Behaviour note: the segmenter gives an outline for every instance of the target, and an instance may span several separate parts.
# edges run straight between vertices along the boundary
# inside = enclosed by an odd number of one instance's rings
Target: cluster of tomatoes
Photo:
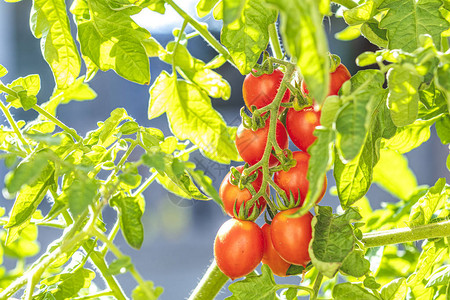
[[[306,176],[310,157],[307,151],[316,138],[313,134],[315,127],[320,125],[320,107],[311,106],[298,111],[291,107],[285,113],[285,126],[278,118],[275,133],[277,143],[281,149],[288,149],[289,139],[301,150],[292,152],[292,158],[296,163],[286,171],[281,169],[273,173],[273,180],[278,187],[285,192],[287,197],[296,204],[296,207],[280,211],[274,215],[270,224],[266,222],[261,228],[255,222],[238,218],[237,213],[240,208],[245,208],[245,204],[252,199],[252,193],[258,193],[263,183],[262,171],[258,169],[249,176],[253,181],[246,188],[236,177],[243,173],[244,166],[236,167],[234,173],[230,171],[223,180],[220,187],[219,194],[223,202],[226,213],[232,217],[221,226],[217,234],[214,245],[214,253],[217,264],[223,273],[232,279],[242,277],[253,271],[260,262],[268,265],[274,274],[287,277],[287,272],[291,264],[295,265],[306,266],[310,260],[308,249],[312,234],[311,222],[313,215],[309,212],[299,217],[288,217],[300,209],[308,191],[309,183]],[[256,77],[250,73],[245,79],[243,85],[243,97],[247,107],[260,109],[272,103],[277,93],[284,75],[278,68],[271,73]],[[271,120],[267,117],[264,127],[254,130],[241,126],[237,129],[236,146],[241,157],[249,165],[254,165],[262,159],[267,142]],[[329,95],[336,95],[344,82],[352,77],[346,67],[340,64],[330,75],[330,88]],[[260,196],[251,206],[246,208],[249,214],[254,208],[260,213],[266,208],[266,199]],[[280,162],[272,153],[269,159],[269,167],[276,167]],[[282,99],[285,103],[290,101],[290,92],[288,88]],[[308,91],[303,81],[300,92],[307,97]],[[321,200],[326,190],[326,176],[322,193],[317,202]],[[268,186],[265,194],[269,195],[270,191]]]

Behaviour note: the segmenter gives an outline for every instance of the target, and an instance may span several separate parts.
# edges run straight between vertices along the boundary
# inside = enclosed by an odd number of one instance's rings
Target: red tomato
[[[234,217],[234,206],[236,201],[236,206],[238,214],[242,203],[245,202],[245,203],[252,198],[252,194],[250,192],[247,188],[240,190],[238,186],[231,184],[230,179],[232,175],[230,171],[225,177],[221,183],[219,191],[219,195],[222,200],[224,204],[225,211],[229,216]],[[262,184],[262,175],[259,170],[257,170],[258,174],[256,180],[251,183],[257,193],[260,189]],[[257,207],[261,209],[261,212],[266,208],[266,202],[264,197],[260,197],[255,203]],[[239,166],[235,168],[242,174],[243,166]],[[254,205],[249,211],[251,215]],[[269,193],[269,189],[267,189],[267,193]]]
[[[261,227],[264,237],[264,254],[262,260],[262,264],[267,264],[275,275],[283,277],[289,276],[286,273],[291,264],[287,262],[282,258],[280,256],[276,251],[274,247],[272,242],[270,225],[266,223]]]
[[[311,221],[313,217],[311,213],[309,212],[300,217],[295,218],[287,217],[293,214],[300,209],[298,208],[291,209],[279,212],[273,219],[271,225],[271,235],[274,248],[283,259],[292,264],[306,266],[310,259],[308,250],[309,244],[312,238],[312,232]]]
[[[272,74],[264,74],[258,77],[256,77],[251,73],[246,76],[243,83],[243,97],[247,108],[251,109],[251,105],[255,105],[258,109],[267,105],[271,103],[274,99],[280,86],[282,79],[284,75],[279,69],[275,69]],[[282,99],[282,102],[288,102],[290,97],[290,93],[289,89],[287,89]]]
[[[299,149],[306,152],[310,145],[315,141],[317,137],[313,135],[316,126],[320,126],[320,121],[321,111],[316,109],[312,106],[298,111],[292,108],[288,110],[286,117],[286,128],[289,135],[292,141]]]
[[[329,91],[328,96],[333,95],[338,95],[338,93],[343,83],[351,78],[351,75],[347,68],[342,64],[340,64],[336,69],[334,72],[330,73]],[[305,95],[309,93],[306,86],[306,84],[303,79],[301,83],[301,88],[303,95]]]
[[[292,192],[294,199],[298,199],[300,194],[300,206],[302,205],[306,197],[309,187],[309,182],[307,179],[307,174],[309,163],[310,155],[305,152],[295,151],[293,153],[293,157],[297,162],[297,164],[286,172],[282,170],[275,173],[274,176],[274,180],[277,185],[286,192],[286,196],[290,197],[290,192]],[[325,175],[324,183],[321,195],[316,202],[317,204],[322,199],[325,193],[327,185],[327,180]]]
[[[222,272],[233,280],[246,275],[255,269],[262,260],[264,249],[264,240],[261,228],[253,222],[249,221],[245,221],[233,218],[225,222],[220,228],[216,236],[214,244],[214,254],[218,267]]]
[[[266,126],[255,131],[246,128],[241,124],[238,129],[236,137],[236,146],[239,153],[243,160],[251,165],[255,164],[262,159],[266,145],[269,128],[270,119],[266,119]],[[281,149],[285,149],[288,147],[289,139],[285,128],[281,122],[277,119],[276,130],[276,140]],[[269,159],[269,166],[276,166],[279,162],[272,154]]]

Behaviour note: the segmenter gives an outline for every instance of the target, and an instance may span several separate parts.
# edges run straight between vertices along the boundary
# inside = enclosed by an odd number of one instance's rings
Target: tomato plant
[[[447,0],[315,0],[210,0],[188,1],[160,0],[73,0],[31,0],[30,16],[16,13],[17,22],[7,22],[3,7],[26,7],[9,0],[0,3],[0,38],[5,48],[12,41],[3,36],[7,31],[24,33],[11,26],[27,21],[51,74],[17,74],[13,61],[0,56],[0,110],[5,119],[0,128],[0,155],[5,167],[2,198],[11,198],[0,207],[0,260],[5,262],[0,271],[0,299],[156,299],[165,297],[158,281],[150,282],[146,268],[127,255],[128,247],[139,250],[144,243],[145,207],[158,215],[152,201],[158,194],[153,189],[158,185],[180,198],[215,202],[217,210],[234,217],[221,228],[214,247],[210,241],[210,256],[217,255],[188,299],[193,300],[213,300],[230,278],[239,279],[228,286],[229,300],[298,299],[308,293],[311,299],[368,300],[405,299],[448,299],[450,294],[449,215],[450,187],[447,182],[450,159],[447,148],[450,143],[450,6]],[[61,114],[65,105],[82,107],[98,96],[94,89],[97,75],[111,70],[110,74],[141,86],[149,97],[115,94],[115,84],[109,81],[99,93],[120,103],[89,128],[79,128]],[[439,143],[448,159],[427,153],[427,159],[440,159],[440,179],[421,174],[417,177],[408,163],[419,160],[408,153]],[[351,74],[335,54],[334,37],[346,44],[366,41],[373,50],[343,56]],[[268,225],[258,228],[254,205],[268,208],[264,221],[270,225],[270,238],[275,250],[266,255],[261,269],[256,268],[262,258]],[[180,23],[162,38],[142,20],[175,20],[171,14],[176,14]],[[218,171],[204,162],[233,165],[243,160],[248,163],[227,176],[218,192]],[[277,254],[291,265],[287,273],[300,277],[296,284],[286,284],[285,278],[273,279],[273,274],[285,274],[286,264],[271,262]],[[147,115],[148,120],[137,120],[121,106],[132,101]],[[41,251],[38,237],[45,226],[54,230],[49,245]],[[194,46],[203,42],[218,55],[205,59]],[[25,61],[29,48],[18,43],[15,61]],[[137,284],[133,289],[123,287],[121,273],[128,273]],[[390,195],[382,200],[368,192],[375,185]],[[335,18],[339,18],[346,27],[333,37],[325,34],[336,29]],[[334,180],[326,204],[321,200],[331,175]],[[232,97],[239,107],[224,107],[219,103]],[[291,209],[290,194],[301,199],[301,205]],[[226,110],[231,121],[245,125],[238,129],[220,114]],[[302,151],[289,150],[289,137]],[[119,233],[128,246],[116,245]],[[243,214],[233,212],[245,202]],[[331,20],[329,28],[324,28],[323,19]],[[235,82],[239,71],[243,84]],[[242,91],[243,99],[230,91]],[[209,223],[204,230],[217,231]],[[103,217],[110,214],[115,218],[111,222]],[[179,289],[175,283],[165,289]],[[180,263],[177,271],[188,266]],[[213,31],[220,27],[220,37]]]
[[[224,206],[224,209],[227,214],[232,217],[234,216],[234,209],[236,206],[236,212],[239,213],[240,209],[244,209],[247,202],[252,199],[252,195],[250,191],[245,187],[241,190],[238,185],[233,185],[230,180],[232,176],[231,170],[224,178],[220,186],[219,190],[219,194]],[[255,206],[259,209],[262,214],[266,204],[264,197],[260,197],[255,203],[254,205],[247,208],[249,209],[248,213],[251,214]],[[250,182],[256,192],[260,190],[262,183],[262,174],[257,170],[257,176],[254,181]],[[243,166],[236,167],[238,172],[242,174]]]
[[[251,165],[255,164],[262,159],[267,141],[268,133],[269,135],[270,120],[267,119],[264,127],[260,128],[255,131],[249,128],[245,128],[242,123],[238,128],[236,138],[236,147],[242,159]],[[277,144],[282,149],[287,148],[289,141],[285,126],[277,119],[275,132]],[[271,155],[269,161],[269,166],[273,166],[279,163],[275,156]]]
[[[214,244],[214,255],[218,266],[223,273],[232,279],[241,277],[253,271],[262,260],[264,249],[264,238],[260,227],[252,221],[244,221],[234,218],[225,222],[220,228],[216,236]]]

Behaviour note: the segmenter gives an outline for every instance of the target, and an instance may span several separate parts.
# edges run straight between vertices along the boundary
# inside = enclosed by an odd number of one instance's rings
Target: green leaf
[[[427,288],[431,287],[435,287],[448,284],[450,280],[450,265],[446,265],[441,267],[436,270],[428,277],[428,281],[426,285]]]
[[[200,0],[197,5],[196,7],[197,15],[201,18],[202,18],[209,14],[213,8],[219,1],[220,0]]]
[[[334,286],[332,294],[334,300],[363,300],[361,299],[368,300],[379,300],[378,298],[365,289],[355,284],[353,284],[348,282],[346,283],[342,283],[335,286]]]
[[[439,247],[433,242],[425,244],[417,262],[416,268],[414,273],[409,276],[406,283],[409,287],[413,287],[422,283],[422,281],[431,273],[429,273],[433,266],[443,258],[448,252],[448,246],[444,245]]]
[[[417,119],[418,112],[419,94],[418,90],[423,78],[411,67],[408,68],[401,65],[394,65],[388,72],[387,76],[389,91],[387,99],[388,101],[388,106],[390,110],[392,119],[395,125],[399,127],[411,124]]]
[[[3,251],[5,256],[16,259],[30,257],[34,256],[39,253],[40,249],[38,241],[37,243],[38,231],[36,224],[29,224],[29,220],[27,223],[17,227],[10,228],[5,238],[4,231],[1,237]],[[35,211],[32,217],[39,218],[43,218],[39,211]]]
[[[18,97],[11,95],[6,96],[6,102],[11,102],[13,107],[17,108],[21,107],[25,110],[32,108],[37,102],[36,96],[40,89],[40,78],[38,74],[33,74],[25,77],[21,77],[8,84],[8,87],[12,89],[16,92]]]
[[[383,300],[402,300],[406,298],[407,290],[406,282],[405,278],[397,278],[392,281],[384,286],[381,290],[381,295]]]
[[[449,24],[440,13],[440,9],[443,4],[442,0],[385,0],[378,9],[383,10],[388,9],[387,13],[383,18],[380,23],[381,28],[387,29],[388,45],[388,49],[400,49],[406,51],[411,52],[420,47],[420,36],[424,34],[429,34],[432,38],[435,45],[439,50],[441,42],[441,33],[449,28]]]
[[[228,163],[232,160],[238,160],[238,154],[234,142],[234,137],[231,136],[225,122],[220,114],[212,108],[210,99],[203,91],[196,86],[185,81],[179,80],[172,76],[169,76],[166,72],[162,72],[150,90],[149,118],[151,119],[165,112],[166,112],[170,125],[171,130],[176,137],[181,140],[188,139],[200,148],[210,158],[222,163]]]
[[[355,240],[353,233],[353,228],[349,223],[362,218],[358,212],[352,208],[348,209],[343,215],[333,215],[331,207],[316,206],[316,215],[313,219],[312,224],[313,229],[312,236],[312,240],[309,246],[309,253],[313,264],[319,272],[330,278],[334,277],[337,272],[348,255],[354,250]]]
[[[109,265],[108,270],[108,274],[112,275],[116,275],[125,273],[130,267],[133,267],[133,265],[129,256],[124,256],[120,258],[115,260]]]
[[[1,77],[5,76],[8,72],[6,68],[4,66],[0,65],[0,77]]]
[[[154,283],[150,281],[144,281],[144,286],[140,285],[133,290],[132,295],[132,299],[135,300],[156,300],[163,292],[163,288],[161,287],[154,287]]]
[[[44,58],[51,68],[58,88],[63,89],[68,87],[73,84],[79,75],[81,66],[80,57],[76,46],[71,34],[70,25],[64,0],[56,0],[52,1],[40,0],[34,0],[31,12],[30,22],[32,31],[35,37],[41,39],[41,47]]]
[[[66,196],[68,200],[70,210],[75,216],[79,215],[93,202],[97,195],[98,185],[96,181],[92,179],[84,178],[80,178],[74,180],[68,188],[66,192]]]
[[[445,205],[445,202],[449,195],[449,193],[444,186],[446,185],[445,178],[440,178],[433,187],[430,188],[426,194],[415,203],[411,210],[409,221],[409,227],[415,227],[420,225],[424,225],[429,223],[434,213]]]
[[[407,153],[413,149],[418,147],[429,139],[430,135],[430,126],[435,122],[434,118],[429,120],[416,120],[413,124],[406,126],[398,128],[396,133],[394,137],[383,141],[383,146],[392,150],[398,151],[400,153]]]
[[[147,7],[152,10],[161,14],[165,14],[165,1],[163,0],[149,0],[150,2]]]
[[[95,272],[88,269],[81,268],[71,273],[64,273],[53,276],[42,280],[43,284],[50,286],[57,283],[57,288],[50,291],[56,299],[67,299],[72,298],[77,295],[80,289],[89,287],[92,281],[95,277]]]
[[[243,280],[232,283],[229,287],[229,290],[234,294],[231,296],[226,298],[226,300],[273,300],[277,299],[276,292],[278,288],[275,282],[272,274],[269,267],[267,265],[263,264],[261,268],[261,275],[250,274]]]
[[[336,145],[345,160],[351,160],[357,156],[361,149],[365,141],[367,133],[370,129],[377,115],[375,111],[385,98],[385,91],[382,87],[384,81],[384,77],[383,73],[377,70],[363,70],[354,75],[350,80],[351,88],[350,95],[346,96],[350,98],[344,105],[337,116],[336,127],[338,134]]]
[[[148,56],[151,57],[158,57],[163,55],[167,53],[166,52],[165,50],[155,38],[151,37],[147,39],[146,39],[141,42],[145,48]]]
[[[173,63],[178,67],[181,74],[188,80],[194,83],[207,92],[209,96],[216,98],[222,98],[225,100],[229,99],[231,92],[231,88],[229,84],[221,75],[206,67],[205,63],[203,61],[193,57],[184,45],[179,44],[176,49],[175,57],[171,54],[161,55],[160,58],[171,65]],[[172,54],[176,44],[174,41],[167,44],[167,52]]]
[[[440,118],[436,121],[436,131],[440,139],[442,144],[449,144],[450,142],[450,116],[449,114],[445,114]]]
[[[240,16],[245,4],[246,4],[246,0],[223,0],[223,20],[224,24],[228,25],[234,21]]]
[[[336,33],[335,36],[336,39],[346,41],[350,41],[355,39],[361,36],[360,27],[361,26],[358,25],[354,26],[348,26],[341,31]]]
[[[188,170],[189,175],[191,176],[197,185],[201,188],[203,192],[213,199],[216,203],[223,207],[223,203],[212,183],[212,179],[207,176],[206,176],[202,170]]]
[[[148,84],[150,80],[149,60],[145,48],[142,44],[142,41],[150,37],[149,33],[144,29],[138,26],[131,18],[126,9],[112,10],[105,0],[89,0],[89,7],[84,0],[77,0],[73,2],[70,10],[74,14],[78,27],[78,38],[83,56],[88,58],[97,67],[103,71],[112,69],[119,75],[131,81],[142,84]],[[116,30],[111,30],[111,26],[115,26]]]
[[[221,41],[225,47],[227,47],[234,62],[242,74],[249,74],[259,58],[262,51],[266,49],[269,41],[268,26],[272,23],[276,21],[277,13],[275,10],[270,8],[259,0],[245,0],[244,6],[238,18],[229,24],[224,24],[221,34]]]
[[[388,45],[387,34],[387,30],[385,29],[381,29],[380,26],[379,22],[374,20],[371,20],[361,25],[361,32],[365,38],[369,40],[372,43],[380,47],[381,48],[386,48]]]
[[[379,5],[384,1],[382,0],[368,0],[351,9],[346,10],[342,13],[347,24],[352,25],[358,25],[364,23],[368,21],[377,13],[377,9]]]
[[[145,200],[141,197],[128,197],[116,196],[111,199],[110,204],[118,209],[119,213],[120,224],[121,230],[128,244],[132,247],[138,249],[141,247],[144,239],[144,229],[141,220],[143,214],[145,209]]]
[[[374,168],[373,171],[373,181],[379,184],[379,185],[398,198],[406,201],[413,195],[417,188],[417,181],[415,175],[408,166],[408,162],[406,157],[399,153],[388,149],[383,149],[380,153],[380,160]]]
[[[329,67],[328,48],[326,36],[322,24],[322,16],[319,10],[318,1],[314,0],[293,0],[289,1],[265,0],[281,10],[281,33],[287,53],[295,60],[308,87],[309,93],[318,104],[322,103],[328,93],[329,79]]]
[[[86,144],[90,145],[94,145],[96,144],[100,146],[107,147],[117,140],[116,134],[120,131],[119,125],[122,121],[131,119],[127,114],[126,110],[123,108],[117,108],[112,111],[109,118],[104,121],[106,122],[100,123],[99,129],[95,131],[90,133],[86,139]]]
[[[364,257],[364,251],[360,250],[355,250],[349,254],[344,260],[340,269],[340,271],[341,271],[349,275],[356,277],[361,277],[365,275],[369,270],[370,266],[370,262],[366,259]]]

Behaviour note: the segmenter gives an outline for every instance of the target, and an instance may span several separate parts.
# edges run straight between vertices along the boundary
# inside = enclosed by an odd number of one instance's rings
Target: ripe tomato
[[[245,221],[233,218],[225,222],[220,228],[216,236],[214,244],[214,254],[218,267],[222,272],[233,280],[246,275],[255,269],[262,260],[264,249],[264,240],[261,228],[253,222],[249,221]]]
[[[343,83],[351,78],[351,75],[347,68],[342,64],[340,64],[336,69],[334,72],[330,73],[329,91],[328,96],[333,95],[338,95],[338,93]],[[309,93],[306,86],[306,84],[303,79],[301,83],[301,88],[303,95],[305,95]]]
[[[279,69],[275,69],[273,73],[269,74],[264,74],[258,77],[256,77],[251,73],[246,76],[243,83],[243,97],[247,108],[251,109],[251,105],[255,105],[258,109],[267,105],[271,103],[275,97],[280,86],[282,79],[284,75]],[[290,97],[290,93],[289,89],[287,89],[282,99],[282,102],[288,102]]]
[[[245,202],[245,203],[252,198],[252,194],[250,192],[247,188],[240,190],[238,186],[233,185],[230,181],[230,177],[232,176],[231,171],[225,176],[222,182],[219,189],[219,195],[222,200],[224,205],[225,211],[229,216],[234,217],[234,206],[236,201],[236,206],[238,214],[242,203]],[[256,180],[251,183],[257,193],[260,189],[262,184],[262,175],[259,170],[257,170],[258,174]],[[261,209],[261,212],[266,208],[266,202],[264,197],[260,197],[255,203],[257,207]],[[235,168],[242,174],[243,166],[239,166]],[[249,211],[251,215],[254,205]],[[267,189],[267,193],[269,193],[269,189]]]
[[[294,214],[300,208],[293,208],[288,210],[282,211],[275,215],[271,224],[271,235],[274,248],[283,259],[292,264],[305,266],[310,260],[310,258],[308,250],[309,244],[312,238],[312,232],[311,221],[313,217],[310,211],[301,217],[293,218],[287,216]]]
[[[292,108],[289,109],[286,116],[286,128],[289,135],[292,141],[299,149],[306,152],[309,147],[317,138],[313,134],[315,127],[320,125],[320,121],[321,111],[312,106],[298,111]]]
[[[282,277],[287,277],[286,273],[291,264],[287,262],[282,258],[280,256],[276,251],[274,247],[272,242],[270,225],[266,223],[261,227],[264,237],[264,252],[262,260],[262,264],[267,264],[275,275]]]
[[[309,187],[309,182],[307,179],[307,174],[309,163],[310,155],[305,152],[295,151],[293,153],[293,157],[297,162],[297,164],[286,172],[282,170],[275,173],[274,176],[274,181],[279,187],[285,191],[287,196],[290,197],[290,192],[292,192],[294,199],[298,199],[300,194],[300,206],[302,205],[306,197]],[[327,185],[327,180],[325,175],[324,183],[321,195],[316,202],[317,204],[322,199],[325,193]]]
[[[241,124],[238,129],[236,137],[236,146],[239,153],[243,160],[251,165],[255,164],[262,159],[266,145],[269,129],[270,119],[266,119],[266,126],[255,131],[246,128]],[[281,149],[285,149],[288,147],[289,139],[284,125],[277,119],[276,128],[276,140]],[[279,162],[272,154],[269,159],[269,166],[276,166]]]

